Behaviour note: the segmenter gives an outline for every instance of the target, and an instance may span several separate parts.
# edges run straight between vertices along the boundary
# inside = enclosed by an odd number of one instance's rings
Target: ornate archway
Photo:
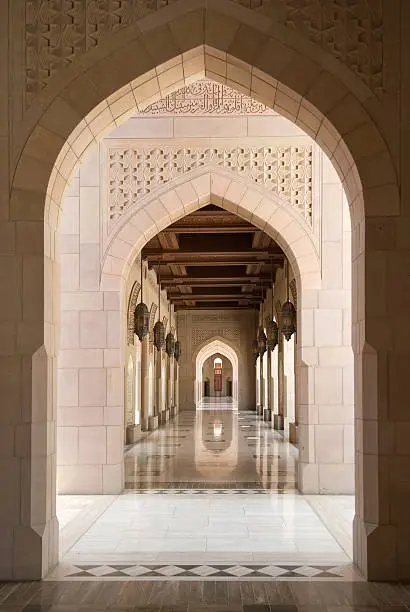
[[[232,410],[238,410],[238,398],[239,390],[238,386],[239,374],[239,363],[237,354],[233,347],[229,345],[225,339],[221,338],[214,338],[208,342],[198,350],[195,360],[195,370],[196,374],[195,378],[194,389],[195,405],[197,410],[201,408],[201,404],[203,384],[203,365],[208,358],[217,353],[225,356],[231,362],[233,371],[232,400]]]
[[[368,228],[390,227],[391,216],[400,216],[400,196],[383,121],[375,121],[383,104],[365,82],[326,51],[279,23],[223,0],[210,10],[207,3],[182,1],[172,27],[165,26],[160,12],[140,29],[133,24],[110,38],[59,74],[54,87],[46,87],[33,103],[16,145],[16,164],[11,191],[12,220],[19,219],[18,211],[28,211],[19,227],[22,236],[29,234],[42,249],[25,262],[24,301],[31,305],[23,325],[30,325],[30,336],[25,338],[24,355],[16,361],[16,387],[21,384],[26,401],[25,420],[49,433],[37,437],[21,461],[23,470],[30,475],[15,495],[15,507],[22,507],[19,525],[10,525],[9,537],[15,547],[6,576],[25,579],[42,577],[57,560],[57,519],[50,511],[49,497],[55,495],[53,430],[55,418],[53,393],[58,321],[54,300],[58,284],[58,268],[56,264],[56,233],[63,194],[69,177],[89,145],[129,115],[136,108],[141,108],[203,74],[232,83],[286,116],[310,134],[328,154],[339,173],[348,196],[354,233],[354,344],[356,355],[357,464],[356,560],[368,577],[385,579],[410,576],[404,559],[398,557],[400,534],[405,532],[406,520],[391,522],[402,496],[391,502],[383,485],[385,466],[377,445],[368,447],[362,441],[374,437],[375,424],[386,422],[385,388],[395,388],[390,402],[399,405],[405,395],[405,375],[402,382],[391,363],[402,363],[388,344],[380,341],[380,329],[391,329],[387,290],[381,295],[379,275],[371,271],[385,265],[388,257],[380,254],[378,241],[367,240]],[[313,481],[320,478],[320,468],[313,461],[305,475]],[[32,465],[40,465],[45,456],[50,467],[39,478]],[[385,549],[393,561],[388,568],[376,549]],[[21,379],[22,358],[30,365],[28,375]],[[190,22],[189,36],[181,36],[182,26]],[[37,550],[28,566],[27,547]],[[376,312],[370,307],[376,295],[379,308]],[[109,291],[109,275],[104,277],[104,290]],[[304,309],[304,297],[298,286],[298,295]],[[22,253],[26,257],[26,240],[22,240]],[[15,413],[21,413],[19,393]],[[389,294],[397,294],[398,280]],[[267,221],[266,212],[260,215],[261,223]],[[307,369],[305,387],[312,372]],[[368,170],[377,164],[377,173]],[[402,413],[397,409],[396,421]]]

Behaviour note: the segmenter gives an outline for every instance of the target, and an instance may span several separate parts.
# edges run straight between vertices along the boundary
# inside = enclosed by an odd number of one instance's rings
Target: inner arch
[[[202,409],[203,385],[203,367],[206,360],[215,354],[219,354],[223,355],[231,362],[233,371],[232,383],[232,409],[237,411],[238,407],[239,391],[238,385],[239,373],[239,362],[237,352],[223,339],[219,338],[215,338],[204,345],[197,353],[195,360],[195,378],[194,389],[195,405],[197,410]]]

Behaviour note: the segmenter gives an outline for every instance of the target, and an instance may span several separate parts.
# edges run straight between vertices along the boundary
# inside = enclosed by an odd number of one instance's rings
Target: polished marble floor
[[[127,489],[156,488],[261,488],[279,491],[296,489],[296,472],[297,450],[266,424],[257,419],[255,413],[218,410],[219,402],[209,402],[209,409],[196,412],[182,412],[164,428],[157,430],[129,450],[125,457],[125,485]]]
[[[221,411],[227,410],[234,411],[238,409],[238,403],[232,397],[226,396],[216,396],[214,397],[204,397],[199,401],[198,406],[198,410],[212,410]]]
[[[128,489],[120,496],[60,496],[57,507],[60,524],[61,563],[50,576],[49,580],[197,580],[263,580],[267,578],[278,580],[361,580],[351,565],[351,529],[354,507],[353,498],[348,496],[301,496],[295,488],[297,450],[252,413],[232,413],[214,410],[195,413],[183,413],[161,430],[153,433],[127,451],[125,461]]]

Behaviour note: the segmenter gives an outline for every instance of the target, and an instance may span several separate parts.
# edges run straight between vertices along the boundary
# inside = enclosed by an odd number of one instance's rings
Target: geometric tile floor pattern
[[[200,579],[204,584],[284,582],[322,581],[335,583],[362,580],[351,563],[349,545],[352,501],[350,497],[320,501],[299,494],[296,487],[297,450],[253,413],[232,413],[216,410],[182,413],[160,430],[149,434],[125,451],[126,491],[118,496],[60,496],[57,501],[62,557],[59,565],[46,579],[50,583],[63,582],[112,584],[116,582],[194,584]],[[326,526],[326,514],[338,526],[339,532],[335,537]],[[315,508],[315,503],[320,505],[320,513]]]
[[[220,564],[211,565],[173,564],[121,565],[114,564],[110,565],[87,565],[74,566],[66,573],[66,578],[76,579],[93,578],[116,579],[120,578],[131,579],[153,578],[172,579],[191,578],[195,579],[202,578],[239,578],[248,580],[258,578],[293,579],[297,578],[322,579],[327,578],[334,579],[343,577],[340,567],[336,567],[323,565],[315,566],[289,564],[277,565],[260,565],[248,564],[244,565]]]

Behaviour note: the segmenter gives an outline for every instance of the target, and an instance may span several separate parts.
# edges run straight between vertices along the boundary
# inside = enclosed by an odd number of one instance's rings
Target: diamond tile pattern
[[[107,579],[118,578],[135,579],[158,578],[167,579],[196,578],[200,577],[204,579],[211,578],[238,579],[242,580],[260,578],[273,578],[277,579],[288,578],[292,579],[308,578],[322,579],[327,578],[335,580],[343,578],[341,568],[328,565],[313,566],[291,564],[271,565],[257,565],[251,564],[231,565],[227,564],[201,565],[169,564],[119,565],[115,564],[111,565],[83,564],[67,568],[67,572],[64,578],[77,579],[92,578]]]

